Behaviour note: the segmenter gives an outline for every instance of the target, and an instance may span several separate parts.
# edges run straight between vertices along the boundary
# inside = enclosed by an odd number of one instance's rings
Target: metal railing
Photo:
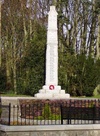
[[[57,103],[57,102],[37,103],[26,104],[14,105],[10,105],[12,104],[6,105],[2,105],[2,111],[1,120],[0,124],[7,125],[51,125],[70,124],[100,124],[100,100],[66,100],[65,102],[61,102]]]

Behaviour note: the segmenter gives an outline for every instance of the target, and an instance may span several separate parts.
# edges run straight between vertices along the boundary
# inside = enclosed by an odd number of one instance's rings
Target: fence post
[[[93,124],[95,124],[96,116],[97,116],[96,113],[97,115],[96,110],[96,106],[94,104],[93,109]]]
[[[62,109],[62,105],[60,105],[61,113],[61,124],[63,124],[63,116]]]
[[[71,124],[71,111],[72,113],[71,108],[71,101],[70,99],[70,104],[68,108],[68,124]]]
[[[8,125],[10,125],[11,119],[11,103],[9,103],[9,116],[8,121]]]

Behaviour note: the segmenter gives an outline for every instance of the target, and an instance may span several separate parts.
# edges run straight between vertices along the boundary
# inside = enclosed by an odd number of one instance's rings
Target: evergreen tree
[[[45,27],[41,26],[38,22],[35,25],[36,29],[37,28],[34,33],[35,33],[31,42],[30,43],[30,44],[26,49],[27,52],[26,53],[21,63],[22,63],[21,72],[19,76],[18,77],[18,87],[19,93],[34,95],[41,87],[44,83],[45,67],[45,54],[46,38],[46,31]]]

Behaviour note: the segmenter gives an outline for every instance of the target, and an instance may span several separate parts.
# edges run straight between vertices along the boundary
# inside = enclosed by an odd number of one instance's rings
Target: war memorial
[[[35,94],[35,97],[38,98],[43,98],[52,99],[50,98],[54,99],[57,98],[55,99],[60,99],[69,98],[70,96],[70,95],[65,93],[65,90],[61,90],[61,86],[58,85],[58,36],[57,29],[58,31],[57,24],[57,13],[55,7],[56,6],[52,6],[51,5],[50,10],[48,14],[48,23],[47,36],[47,40],[46,57],[46,75],[45,84],[42,89],[39,90],[39,93]]]
[[[79,100],[73,100],[71,104],[70,101],[70,94],[65,93],[65,90],[62,90],[60,85],[58,85],[58,44],[57,23],[57,14],[55,6],[51,6],[48,15],[48,21],[47,38],[46,59],[46,69],[45,84],[34,97],[28,98],[3,98],[1,99],[3,104],[5,104],[5,108],[9,101],[8,109],[10,110],[5,110],[3,111],[1,116],[8,120],[9,123],[6,125],[1,123],[0,126],[0,136],[42,136],[40,135],[47,136],[100,136],[100,124],[99,119],[97,120],[99,114],[100,114],[98,106],[100,103],[99,101],[87,100],[83,101],[78,99]],[[59,116],[59,120],[56,115],[52,116],[52,118],[47,115],[42,120],[40,117],[40,113],[46,115],[46,111],[50,116],[51,112],[50,107],[48,107],[49,102],[52,102],[54,105],[54,100],[56,100],[56,102],[61,102],[64,100],[68,101],[67,105],[69,109],[74,107],[73,111],[71,114],[70,109],[66,114],[67,118],[63,117],[63,121],[61,116]],[[30,100],[30,102],[35,101],[40,102],[40,103],[37,108],[33,105],[25,105],[25,101],[27,104]],[[44,111],[45,112],[41,112],[41,106],[46,99],[46,106],[47,106]],[[52,110],[54,110],[60,115],[61,111],[59,109],[59,104],[57,104],[55,110],[52,106]],[[95,115],[96,112],[97,116],[93,116],[91,120],[92,115],[88,113],[89,109]],[[96,109],[94,105],[88,105],[92,102],[98,107]],[[86,112],[88,116],[83,116],[85,112]],[[4,115],[5,111],[6,113],[6,118]],[[38,115],[35,119],[35,114]],[[83,109],[83,111],[79,111]],[[84,104],[85,101],[85,106]]]

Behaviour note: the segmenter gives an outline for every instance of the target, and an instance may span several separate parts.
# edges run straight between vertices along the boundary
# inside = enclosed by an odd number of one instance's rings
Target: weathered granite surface
[[[15,132],[11,132],[7,133],[2,132],[1,135],[2,136],[100,136],[100,132],[94,131],[96,132],[91,131],[87,132],[89,131],[83,131],[85,132],[81,131],[82,132],[74,131],[76,132],[68,131],[67,132],[65,131],[61,132],[57,131],[53,132],[17,132],[19,133]]]

